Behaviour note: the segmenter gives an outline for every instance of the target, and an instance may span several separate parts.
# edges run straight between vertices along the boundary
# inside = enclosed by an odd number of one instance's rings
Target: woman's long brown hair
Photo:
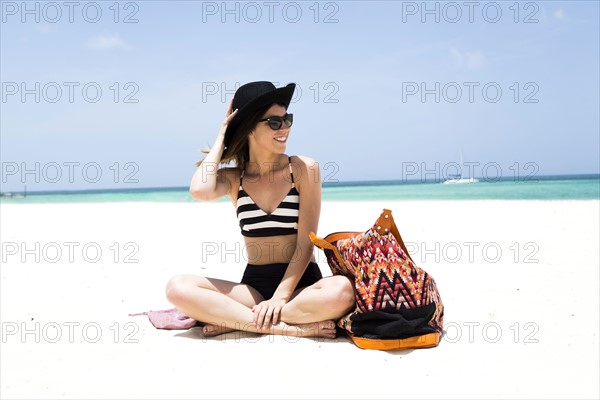
[[[271,108],[273,104],[277,104],[286,107],[286,104],[277,103],[273,103],[258,109],[257,111],[243,121],[238,128],[237,132],[232,139],[229,146],[224,150],[219,163],[226,164],[234,160],[236,167],[240,168],[244,168],[244,166],[249,160],[249,149],[248,136],[255,128],[266,112]],[[203,160],[196,162],[196,166],[200,166]],[[202,153],[208,153],[210,150],[203,150]]]

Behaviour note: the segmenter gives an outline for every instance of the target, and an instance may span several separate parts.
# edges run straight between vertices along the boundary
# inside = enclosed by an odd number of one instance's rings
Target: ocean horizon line
[[[48,195],[84,194],[105,193],[134,193],[180,191],[188,190],[189,186],[150,186],[150,187],[102,188],[63,190],[49,190],[1,191],[2,194],[7,194]],[[411,179],[366,180],[346,181],[323,180],[322,184],[322,188],[335,188],[365,186],[387,186],[406,185],[429,184],[436,184],[441,183],[448,179],[447,177],[439,178],[423,179],[424,178]],[[473,177],[481,183],[485,183],[508,182],[513,181],[534,183],[537,181],[560,180],[571,180],[600,179],[600,173],[588,173],[586,174],[574,174],[546,175],[518,177]]]

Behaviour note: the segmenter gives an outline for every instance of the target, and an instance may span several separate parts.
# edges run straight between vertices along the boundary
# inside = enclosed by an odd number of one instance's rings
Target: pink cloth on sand
[[[158,329],[166,329],[171,330],[184,329],[188,329],[196,326],[199,322],[183,314],[175,308],[165,310],[149,311],[141,313],[129,314],[129,316],[134,316],[147,315],[151,323]]]

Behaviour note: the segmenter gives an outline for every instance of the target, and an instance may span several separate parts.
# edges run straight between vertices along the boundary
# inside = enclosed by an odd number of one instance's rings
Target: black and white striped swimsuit
[[[291,188],[287,194],[277,207],[272,213],[267,213],[257,206],[253,199],[246,192],[242,186],[242,182],[244,171],[241,174],[237,200],[237,216],[241,230],[242,235],[248,237],[262,237],[286,235],[297,234],[299,209],[299,193],[295,187],[292,171],[291,159],[289,159],[289,168],[291,179]]]

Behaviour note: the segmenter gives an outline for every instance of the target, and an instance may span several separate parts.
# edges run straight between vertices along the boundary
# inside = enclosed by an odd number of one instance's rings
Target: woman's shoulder
[[[313,158],[301,155],[295,155],[290,157],[292,166],[292,170],[294,175],[294,179],[298,181],[297,184],[302,185],[303,183],[307,183],[314,182],[312,183],[320,182],[320,170],[318,162]]]
[[[292,155],[290,157],[292,164],[303,169],[318,168],[318,162],[314,159],[306,156],[300,155]]]

